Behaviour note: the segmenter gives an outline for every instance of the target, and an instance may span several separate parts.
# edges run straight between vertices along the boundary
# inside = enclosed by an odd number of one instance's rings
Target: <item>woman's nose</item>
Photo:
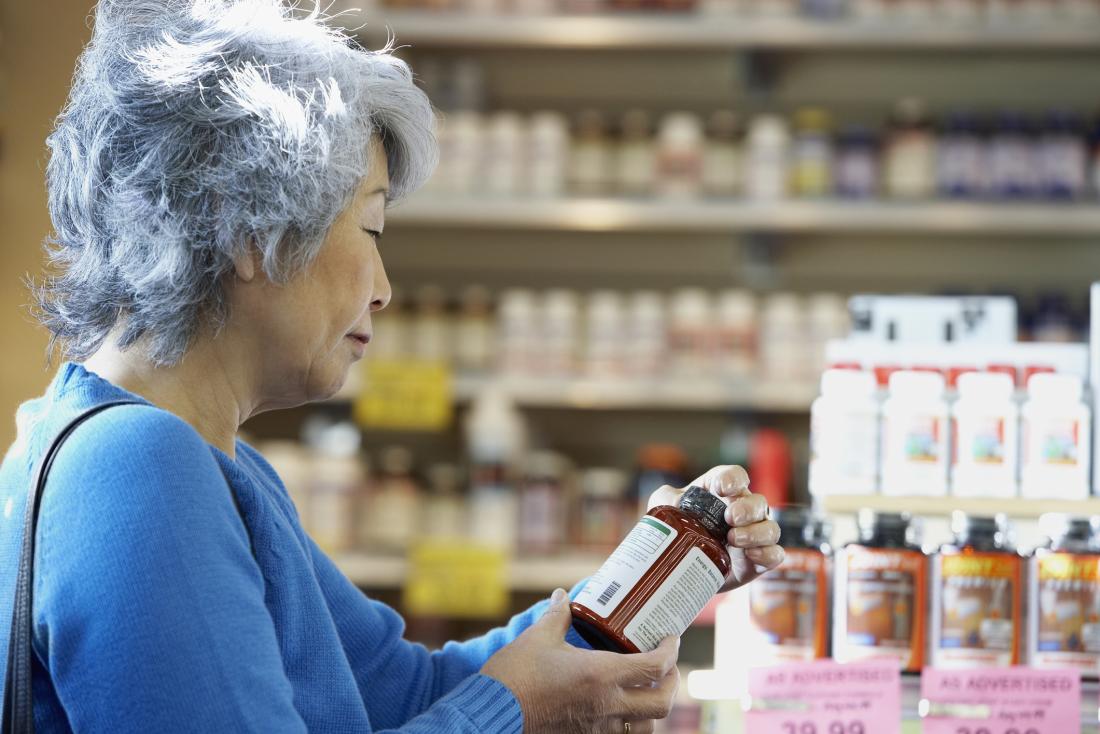
[[[375,277],[373,287],[373,297],[370,304],[370,311],[375,312],[382,310],[390,303],[392,296],[392,289],[380,257],[376,257],[375,268]]]

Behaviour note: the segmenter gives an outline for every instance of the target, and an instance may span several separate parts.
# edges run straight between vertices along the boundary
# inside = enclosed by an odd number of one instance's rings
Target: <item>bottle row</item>
[[[720,603],[717,613],[718,636],[738,635],[737,645],[717,643],[715,667],[776,664],[831,656],[842,662],[875,658],[897,659],[904,671],[917,672],[923,667],[976,668],[1025,664],[1042,668],[1074,669],[1090,679],[1100,676],[1100,519],[1047,515],[1040,518],[1049,538],[1030,554],[1021,554],[1012,547],[1009,526],[1003,517],[978,517],[956,512],[952,518],[953,541],[929,553],[921,549],[908,515],[864,511],[859,518],[859,539],[834,552],[825,540],[821,521],[802,507],[775,512],[788,556],[781,566]]]
[[[822,395],[812,404],[809,492],[817,498],[837,494],[866,494],[944,496],[1084,499],[1090,495],[1091,441],[1091,410],[1083,400],[1083,381],[1074,375],[1053,373],[1050,367],[1035,365],[1020,371],[1013,365],[992,365],[979,372],[975,367],[952,369],[947,380],[940,370],[879,370],[878,381],[874,372],[855,369],[828,369],[822,376]],[[1015,376],[1022,373],[1026,388],[1018,392]]]
[[[585,110],[571,120],[559,112],[539,112],[529,116],[503,110],[489,114],[459,111],[445,115],[440,126],[441,164],[426,190],[439,195],[560,197],[565,196],[658,196],[675,199],[734,198],[768,202],[792,199],[912,200],[1093,201],[1100,197],[1100,126],[1075,113],[1058,109],[1036,117],[1009,110],[989,117],[958,110],[936,121],[917,98],[900,100],[886,122],[877,128],[865,125],[835,125],[829,111],[814,107],[799,109],[790,119],[774,114],[755,115],[744,123],[733,111],[720,110],[705,116],[689,112],[670,112],[655,120],[649,111],[631,110],[613,122],[598,110]]]
[[[824,342],[847,334],[848,313],[842,296],[825,293],[805,297],[785,292],[759,296],[745,290],[708,291],[689,287],[666,295],[652,290],[627,293],[604,290],[586,294],[564,289],[539,292],[516,289],[503,292],[493,314],[488,292],[476,287],[464,290],[457,312],[448,311],[443,291],[431,286],[420,289],[408,303],[396,303],[376,317],[371,359],[412,359],[450,363],[458,372],[478,374],[493,372],[520,378],[620,380],[626,378],[649,381],[706,378],[735,381],[762,380],[809,386],[823,368]]]
[[[463,11],[487,15],[613,14],[626,15],[639,13],[698,13],[708,16],[733,16],[744,18],[802,17],[827,20],[849,17],[859,19],[903,19],[913,22],[938,20],[959,23],[970,23],[983,19],[995,22],[1022,21],[1094,20],[1100,18],[1100,5],[1093,0],[894,0],[386,0],[385,7],[397,10],[411,9],[444,12]]]

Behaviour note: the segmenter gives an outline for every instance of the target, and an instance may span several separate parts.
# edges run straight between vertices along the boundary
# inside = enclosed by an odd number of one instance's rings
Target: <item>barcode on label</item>
[[[606,605],[621,587],[621,584],[617,582],[612,582],[602,593],[597,600],[598,604],[602,605]]]

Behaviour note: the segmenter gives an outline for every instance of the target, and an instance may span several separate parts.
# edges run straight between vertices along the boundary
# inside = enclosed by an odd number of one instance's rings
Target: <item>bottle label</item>
[[[1034,441],[1033,448],[1037,453],[1029,458],[1036,463],[1059,466],[1075,466],[1079,459],[1080,432],[1078,422],[1072,419],[1064,420],[1051,419],[1046,421],[1032,421],[1033,433],[1029,440]]]
[[[780,566],[749,585],[751,625],[756,635],[760,658],[752,657],[761,664],[808,661],[825,657],[827,596],[826,557],[819,551],[793,548],[787,550],[785,559]]]
[[[960,445],[965,453],[964,459],[976,464],[993,465],[1002,465],[1005,461],[1005,420],[998,416],[984,416],[971,422],[959,421],[963,428],[959,429],[959,437]]]
[[[856,547],[847,550],[843,559],[838,565],[838,585],[835,639],[836,657],[843,662],[861,659],[888,657],[898,659],[904,670],[920,669],[923,659],[924,637],[924,595],[926,576],[926,563],[924,555],[918,551]]]
[[[933,609],[933,638],[935,642],[935,665],[943,667],[974,667],[1011,665],[1017,663],[1020,613],[1019,604],[1019,588],[1021,576],[1021,559],[1014,554],[996,553],[973,553],[939,557],[936,566],[937,577],[933,581],[932,588],[937,590],[939,598]]]
[[[1100,557],[1056,552],[1038,559],[1036,578],[1032,583],[1038,587],[1030,596],[1033,611],[1031,615],[1031,661],[1034,666],[1044,668],[1071,668],[1094,676],[1100,673]]]
[[[589,580],[575,600],[603,618],[607,618],[630,592],[642,577],[653,565],[678,534],[675,528],[651,516],[644,516],[635,526],[612,554]]]
[[[623,635],[642,651],[652,651],[666,636],[681,636],[697,615],[720,588],[724,580],[722,572],[699,547],[692,547],[672,572],[661,584],[626,626]]]

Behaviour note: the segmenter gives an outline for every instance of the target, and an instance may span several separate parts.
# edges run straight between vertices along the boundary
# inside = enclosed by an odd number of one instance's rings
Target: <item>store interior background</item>
[[[997,218],[1011,203],[982,204],[976,221],[945,232],[933,221],[878,229],[838,224],[701,229],[677,220],[593,231],[569,227],[480,224],[425,224],[395,208],[381,248],[389,276],[401,298],[410,299],[425,285],[440,286],[452,307],[464,287],[479,283],[496,296],[508,288],[631,291],[645,288],[668,294],[685,287],[794,293],[1012,294],[1026,316],[1046,294],[1062,295],[1071,308],[1079,341],[1086,333],[1088,287],[1100,271],[1100,200],[1093,190],[1089,200],[1050,207],[1025,227],[1006,227]],[[586,108],[600,109],[612,121],[629,109],[644,108],[655,117],[680,109],[704,115],[731,108],[743,122],[764,111],[791,117],[802,106],[828,109],[834,127],[857,122],[881,132],[898,99],[917,96],[937,121],[955,109],[991,115],[1008,108],[1038,117],[1053,109],[1071,111],[1095,125],[1100,108],[1100,40],[1084,44],[1050,33],[1050,40],[990,45],[979,32],[955,42],[911,44],[866,38],[832,46],[793,42],[768,47],[615,43],[575,49],[572,44],[476,43],[403,34],[401,21],[434,11],[373,9],[367,12],[364,42],[377,48],[388,21],[413,68],[475,62],[484,72],[484,112],[558,110],[571,118]],[[66,96],[76,56],[89,34],[88,0],[5,1],[0,9],[0,223],[0,332],[5,350],[0,365],[0,431],[0,446],[14,439],[13,413],[20,402],[41,392],[53,373],[45,361],[46,336],[28,314],[24,276],[39,272],[49,222],[44,193],[45,137]],[[807,400],[800,406],[748,405],[735,394],[708,406],[586,408],[563,400],[520,409],[539,448],[559,451],[579,467],[607,466],[634,473],[638,447],[655,441],[683,447],[694,475],[717,461],[721,437],[732,426],[779,429],[792,443],[791,499],[806,500],[806,458],[811,392],[798,385]],[[464,463],[462,422],[469,403],[459,403],[450,427],[433,433],[363,429],[363,451],[377,472],[379,451],[393,444],[411,449],[418,482],[433,462]],[[353,414],[349,401],[261,416],[246,428],[255,440],[297,439],[311,415],[346,420]],[[376,565],[358,555],[347,563],[358,583],[371,594],[401,606],[402,566]],[[431,643],[485,629],[498,619],[411,619],[410,634]],[[520,609],[567,581],[559,570],[513,588],[509,608]],[[704,626],[688,634],[682,658],[688,666],[707,667],[714,638]],[[566,549],[576,567],[597,566],[604,555]],[[1094,228],[1063,226],[1069,217],[1092,211]],[[1066,29],[1070,23],[1043,18],[1036,28]],[[459,31],[471,25],[462,15]]]

